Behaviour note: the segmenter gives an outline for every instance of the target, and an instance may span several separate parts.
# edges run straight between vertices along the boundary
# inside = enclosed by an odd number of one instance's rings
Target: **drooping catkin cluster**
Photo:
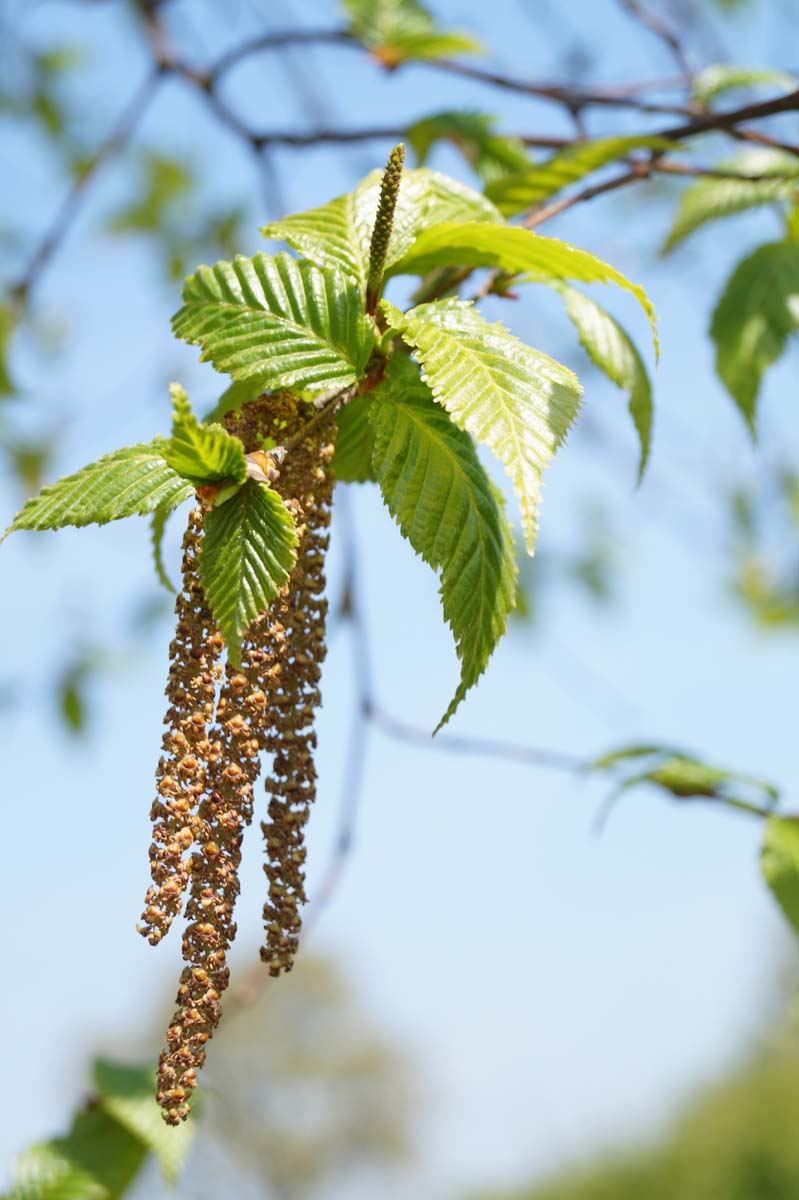
[[[182,972],[175,1011],[160,1060],[157,1098],[170,1125],[185,1119],[207,1043],[220,1019],[220,998],[230,980],[226,956],[237,930],[232,916],[239,891],[238,873],[244,829],[252,820],[254,787],[264,749],[273,756],[272,773],[266,785],[270,799],[265,830],[269,897],[265,906],[266,944],[261,953],[273,976],[291,967],[297,946],[304,895],[304,828],[316,790],[314,714],[320,700],[318,684],[325,647],[324,557],[327,547],[333,479],[330,463],[334,451],[330,433],[317,426],[291,450],[274,485],[294,516],[299,539],[296,569],[272,606],[255,621],[245,636],[240,670],[228,665],[222,678],[217,660],[197,654],[198,647],[218,653],[222,643],[205,606],[196,571],[202,516],[192,512],[184,559],[184,591],[178,599],[178,626],[183,616],[187,631],[175,640],[167,692],[170,702],[165,746],[175,746],[173,728],[202,754],[201,766],[187,770],[192,803],[185,824],[159,832],[152,849],[154,886],[148,893],[144,932],[154,944],[166,932],[190,880]],[[260,398],[226,420],[229,431],[241,439],[247,452],[259,450],[267,436],[280,443],[296,435],[308,421],[308,408],[288,393]],[[163,799],[163,780],[182,776],[167,754],[158,766],[159,791]],[[174,824],[182,806],[172,811],[172,795],[153,806],[154,818],[165,825],[164,807]],[[185,852],[190,838],[195,851],[177,867],[170,849],[177,840]],[[203,730],[195,719],[194,692],[211,684],[210,694],[201,690]],[[191,741],[183,726],[197,727],[198,736]],[[188,604],[191,620],[186,620],[180,601]],[[202,663],[202,670],[191,674],[192,662]],[[184,681],[198,679],[193,691]]]

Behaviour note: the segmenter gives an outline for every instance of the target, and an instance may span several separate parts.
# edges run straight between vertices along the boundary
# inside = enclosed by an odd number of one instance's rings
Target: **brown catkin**
[[[157,797],[152,807],[153,841],[149,849],[152,884],[148,890],[139,931],[154,945],[160,941],[182,908],[183,897],[191,876],[191,857],[185,857],[196,840],[197,809],[205,788],[208,771],[219,756],[220,746],[210,728],[213,719],[216,690],[220,674],[219,658],[224,644],[206,603],[197,575],[197,560],[201,541],[203,520],[201,511],[195,508],[190,514],[183,542],[182,587],[176,599],[176,634],[170,646],[170,666],[166,690],[168,707],[164,722],[166,726],[156,776]]]
[[[324,568],[334,478],[331,465],[334,449],[334,430],[319,425],[290,453],[274,485],[293,514],[299,537],[297,562],[289,581],[265,619],[253,631],[253,639],[264,654],[261,675],[268,716],[264,729],[264,747],[272,756],[272,772],[265,785],[269,800],[267,821],[262,823],[266,854],[265,870],[269,891],[264,909],[265,943],[260,954],[274,976],[291,969],[296,954],[301,923],[300,909],[306,900],[304,884],[304,830],[316,792],[314,718],[320,702],[319,680],[326,649],[325,628],[327,609]],[[243,412],[228,428],[241,438],[248,450],[270,436],[276,443],[292,436],[309,419],[289,393]]]
[[[313,716],[319,701],[318,680],[324,652],[324,563],[333,482],[330,467],[333,445],[330,435],[318,427],[293,449],[274,485],[295,517],[299,538],[297,563],[289,581],[271,607],[246,632],[240,670],[228,665],[218,698],[212,744],[218,748],[192,829],[198,850],[193,855],[183,954],[187,964],[182,973],[175,1012],[160,1060],[157,1097],[168,1123],[176,1124],[187,1116],[198,1069],[204,1064],[206,1045],[220,1017],[220,998],[230,980],[226,955],[237,930],[232,916],[239,891],[238,873],[244,828],[252,819],[253,787],[259,771],[260,750],[274,754],[273,776],[268,782],[270,824],[264,824],[270,897],[266,907],[267,943],[263,953],[273,975],[291,967],[300,924],[299,907],[303,901],[303,829],[315,791]],[[229,431],[241,439],[247,452],[260,449],[266,436],[279,443],[296,434],[309,419],[307,406],[288,393],[260,398],[225,420]]]

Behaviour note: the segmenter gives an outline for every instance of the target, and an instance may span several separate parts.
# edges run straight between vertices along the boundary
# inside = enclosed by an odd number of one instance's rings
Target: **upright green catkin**
[[[405,147],[401,142],[391,151],[383,174],[378,205],[370,245],[369,266],[366,291],[366,310],[372,317],[376,313],[382,285],[386,259],[400,187],[405,156]]]

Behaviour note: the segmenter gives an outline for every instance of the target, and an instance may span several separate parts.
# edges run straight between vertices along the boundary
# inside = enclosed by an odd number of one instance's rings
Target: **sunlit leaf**
[[[519,341],[499,324],[490,324],[468,303],[452,301],[419,306],[405,315],[400,330],[422,367],[423,377],[437,399],[459,427],[490,448],[504,465],[520,503],[527,549],[534,552],[543,471],[566,436],[579,408],[580,386],[572,372],[551,358]]]

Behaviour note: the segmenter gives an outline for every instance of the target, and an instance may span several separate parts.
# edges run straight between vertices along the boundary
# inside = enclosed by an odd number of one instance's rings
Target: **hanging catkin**
[[[208,770],[219,755],[220,747],[209,727],[213,720],[216,690],[220,674],[219,658],[224,644],[207,605],[197,575],[197,561],[202,530],[202,512],[195,508],[190,514],[183,542],[182,587],[176,599],[176,632],[170,647],[170,665],[166,690],[168,702],[161,756],[156,773],[157,798],[152,806],[153,836],[150,852],[152,884],[147,893],[140,931],[154,946],[163,938],[181,907],[191,874],[191,857],[184,857],[197,839],[197,809],[205,789]]]
[[[329,433],[317,427],[288,456],[274,485],[294,517],[299,538],[297,563],[288,582],[271,607],[246,631],[240,670],[227,666],[217,702],[214,726],[207,737],[210,754],[205,776],[205,788],[190,830],[196,848],[191,860],[191,888],[186,910],[188,924],[183,941],[184,966],[175,1009],[159,1064],[158,1099],[170,1124],[185,1119],[207,1043],[220,1017],[220,998],[230,980],[226,956],[236,931],[233,914],[238,892],[243,830],[252,818],[254,784],[258,774],[260,750],[273,755],[272,775],[267,782],[269,820],[262,825],[266,839],[269,898],[265,907],[266,943],[262,953],[272,975],[291,968],[300,929],[299,907],[305,902],[303,833],[316,786],[313,721],[319,698],[318,682],[325,651],[324,555],[327,548],[333,480],[330,465],[334,447]],[[225,421],[229,431],[241,439],[247,452],[259,451],[266,437],[277,443],[294,437],[308,421],[308,406],[288,393],[259,398]],[[191,568],[196,570],[196,542]]]

